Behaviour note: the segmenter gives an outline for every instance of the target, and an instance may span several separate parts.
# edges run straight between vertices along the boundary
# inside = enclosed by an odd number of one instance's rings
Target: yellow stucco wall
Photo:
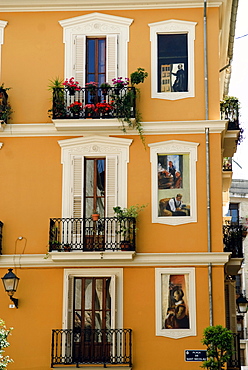
[[[130,27],[129,58],[128,68],[130,73],[138,67],[144,67],[150,75],[140,88],[141,94],[139,106],[143,121],[187,121],[205,120],[203,64],[203,9],[187,9],[106,11],[102,13],[135,19]],[[57,142],[73,136],[39,137],[10,137],[0,137],[3,146],[0,152],[0,195],[0,220],[4,221],[3,238],[3,254],[46,254],[49,240],[49,217],[61,217],[62,201],[62,179],[61,148]],[[8,21],[4,34],[4,43],[2,47],[2,68],[1,79],[10,90],[9,99],[14,110],[12,124],[31,123],[51,123],[47,113],[51,105],[51,94],[48,90],[49,80],[57,76],[64,77],[64,57],[63,30],[57,21],[82,15],[87,12],[51,12],[0,13],[0,19]],[[155,336],[155,266],[143,267],[124,267],[124,295],[123,299],[124,325],[133,329],[133,368],[139,370],[152,370],[199,369],[199,363],[184,363],[184,349],[201,349],[202,330],[209,325],[208,276],[208,266],[196,266],[196,317],[197,335],[176,340]],[[0,288],[0,316],[6,320],[6,325],[14,327],[13,335],[10,339],[11,345],[8,352],[16,362],[8,367],[14,370],[46,370],[50,369],[51,329],[62,327],[63,280],[64,269],[60,267],[47,268],[39,267],[27,268],[22,266],[21,257],[16,257],[16,273],[21,279],[16,297],[20,298],[19,309],[8,309],[9,300],[4,290]],[[150,150],[144,148],[138,136],[124,135],[120,132],[118,136],[134,139],[130,149],[130,161],[128,165],[128,204],[149,204],[139,217],[137,240],[137,253],[168,253],[207,252],[207,218],[205,134],[178,134],[146,136],[146,144],[170,140],[179,140],[200,143],[197,150],[196,177],[197,201],[197,222],[178,226],[151,224],[151,191]],[[150,30],[148,24],[168,19],[176,19],[196,22],[195,59],[195,97],[174,101],[151,99],[151,85]],[[210,134],[210,162],[212,248],[213,252],[222,252],[222,221],[221,134]],[[218,53],[219,13],[217,8],[209,8],[208,12],[209,70],[209,119],[219,119]],[[224,324],[224,266],[213,266],[213,288],[214,324]],[[5,267],[0,269],[1,277],[7,272]],[[18,240],[19,235],[25,239]]]
[[[130,28],[130,41],[128,46],[129,56],[129,74],[141,66],[148,71],[149,76],[144,85],[140,87],[142,99],[139,104],[140,110],[144,121],[163,120],[169,121],[194,120],[205,119],[204,95],[203,32],[203,9],[185,9],[106,11],[102,13],[135,19]],[[62,80],[64,76],[64,55],[63,30],[58,21],[86,14],[85,12],[50,12],[0,13],[0,19],[9,22],[5,28],[4,41],[2,48],[2,80],[7,87],[13,87],[9,92],[10,100],[14,109],[13,123],[40,123],[50,122],[47,112],[51,107],[51,94],[48,89],[49,80],[59,76]],[[172,101],[150,98],[151,86],[151,63],[150,30],[148,24],[170,19],[174,19],[197,22],[196,29],[194,66],[195,70],[195,98],[182,99],[178,101]],[[209,89],[211,93],[209,97],[210,108],[209,113],[209,119],[219,119],[219,105],[218,68],[218,38],[219,28],[218,9],[209,7],[208,12],[209,23],[208,27],[209,49]]]
[[[196,292],[197,320],[197,335],[188,338],[172,339],[156,336],[155,331],[155,272],[154,267],[142,267],[130,268],[126,267],[124,271],[123,321],[125,328],[133,328],[133,358],[134,368],[141,369],[148,369],[152,366],[155,369],[173,368],[198,369],[200,363],[184,362],[184,350],[189,349],[204,349],[201,343],[203,329],[209,325],[208,284],[208,267],[196,267]],[[13,309],[7,308],[10,302],[6,294],[0,288],[1,316],[6,318],[6,325],[14,327],[13,334],[9,337],[11,345],[6,352],[16,361],[11,365],[9,365],[10,369],[26,370],[31,369],[46,370],[50,369],[51,339],[52,329],[62,329],[63,276],[63,268],[41,268],[37,269],[31,268],[21,268],[17,266],[16,273],[20,279],[17,297],[19,298],[19,309]],[[220,304],[223,300],[223,273],[222,268],[214,267],[213,272],[214,278],[219,280],[218,288],[214,286],[214,324],[226,325],[223,321],[223,308]],[[4,269],[0,269],[1,277],[4,273]]]

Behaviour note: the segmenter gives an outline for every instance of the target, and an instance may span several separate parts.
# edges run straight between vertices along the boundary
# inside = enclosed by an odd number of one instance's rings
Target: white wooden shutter
[[[86,43],[86,39],[85,35],[75,35],[74,44],[75,61],[74,66],[75,80],[78,81],[80,86],[83,87],[85,86],[85,65]]]
[[[113,79],[118,77],[117,62],[117,44],[118,36],[116,35],[107,35],[106,38],[106,81],[111,84]]]
[[[114,215],[113,207],[117,206],[117,169],[117,156],[107,156],[106,159],[106,198],[105,212],[107,217],[115,216]]]
[[[82,180],[83,166],[83,162],[82,157],[76,157],[76,155],[73,159],[73,190],[72,188],[73,198],[72,217],[74,218],[78,218],[82,217],[82,209],[83,205],[82,196]]]
[[[68,300],[67,317],[67,325],[66,329],[72,329],[73,327],[73,308],[74,290],[74,277],[70,276],[69,275],[68,282]]]

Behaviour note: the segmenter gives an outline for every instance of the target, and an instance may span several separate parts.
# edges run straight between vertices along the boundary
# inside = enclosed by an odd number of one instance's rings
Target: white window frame
[[[195,280],[195,268],[155,268],[155,277],[156,311],[156,336],[161,336],[176,339],[192,336],[196,336],[196,303]],[[162,275],[187,275],[189,284],[188,289],[188,301],[189,315],[190,329],[162,329],[163,325],[162,324],[162,304],[163,306],[162,297]]]
[[[1,46],[4,42],[4,29],[8,23],[9,22],[0,20],[0,80],[1,78],[1,62],[2,58],[1,51]]]
[[[195,96],[194,79],[194,50],[195,30],[196,22],[191,22],[171,19],[171,20],[162,21],[149,24],[150,30],[151,52],[151,69],[152,79],[151,90],[152,98],[155,98],[171,100],[176,100]],[[188,91],[184,92],[158,92],[158,72],[157,57],[158,53],[157,42],[157,34],[188,34]]]
[[[68,329],[68,313],[69,301],[68,303],[70,285],[69,282],[70,279],[76,277],[110,277],[115,280],[115,297],[112,297],[115,306],[113,314],[111,320],[111,328],[123,328],[123,269],[121,268],[87,268],[76,268],[74,269],[64,269],[63,305],[63,321],[62,325],[63,329]]]
[[[150,148],[150,157],[152,177],[152,192],[151,196],[152,200],[152,222],[170,225],[179,225],[193,222],[197,222],[197,213],[196,190],[196,173],[197,151],[198,143],[175,140],[171,140],[169,141],[160,142],[156,143],[148,144]],[[190,216],[158,216],[158,173],[157,169],[158,163],[158,154],[189,154],[189,165],[190,173],[189,177],[190,181]],[[183,190],[179,189],[174,190],[183,195]]]
[[[118,49],[116,64],[117,75],[112,78],[123,77],[127,77],[128,68],[128,52],[129,32],[129,28],[133,21],[133,19],[99,13],[94,12],[94,13],[59,21],[60,24],[63,28],[63,41],[65,45],[65,78],[76,77],[75,64],[75,46],[74,48],[75,37],[82,37],[85,43],[86,37],[106,37],[106,38],[117,35]],[[83,75],[81,83],[85,84],[84,76],[85,74],[83,71]],[[85,71],[85,58],[82,61],[84,71]],[[107,67],[110,60],[107,55]],[[84,58],[83,54],[82,58]]]
[[[129,162],[129,146],[133,143],[131,139],[116,138],[96,136],[88,136],[90,137],[85,137],[63,140],[58,142],[62,149],[63,178],[62,189],[62,217],[72,217],[73,199],[72,193],[73,183],[73,158],[76,156],[80,156],[94,157],[115,156],[118,162],[117,179],[117,202],[116,206],[126,207],[127,203],[127,165]]]

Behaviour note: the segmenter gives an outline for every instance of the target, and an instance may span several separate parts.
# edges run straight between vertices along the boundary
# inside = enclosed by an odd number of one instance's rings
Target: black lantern
[[[13,296],[17,289],[18,284],[20,279],[11,271],[14,269],[8,269],[8,273],[6,273],[2,279],[4,286],[5,290],[14,304],[17,309],[18,307],[18,299],[14,298],[13,297]]]
[[[246,298],[246,297],[243,296],[243,294],[239,294],[241,295],[236,299],[236,303],[237,307],[239,313],[243,313],[243,314],[247,312],[248,302]]]

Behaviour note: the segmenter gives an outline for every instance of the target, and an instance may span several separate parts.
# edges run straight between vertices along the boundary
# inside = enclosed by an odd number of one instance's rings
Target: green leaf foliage
[[[207,361],[204,361],[202,367],[211,370],[219,370],[223,369],[224,364],[229,360],[232,355],[233,351],[233,335],[231,331],[225,328],[220,325],[215,326],[211,326],[204,329],[202,343],[207,346]]]

